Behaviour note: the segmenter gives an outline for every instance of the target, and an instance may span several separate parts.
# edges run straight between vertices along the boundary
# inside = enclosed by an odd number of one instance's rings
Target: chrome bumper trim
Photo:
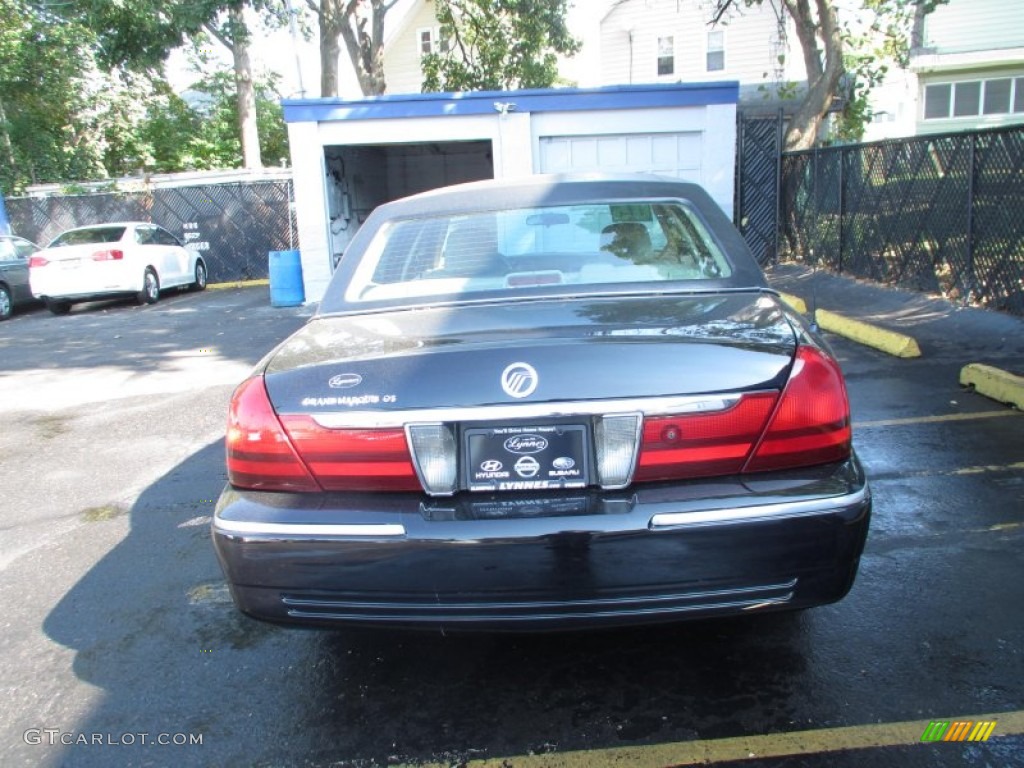
[[[687,396],[510,404],[470,407],[435,408],[387,411],[317,412],[307,414],[320,426],[331,429],[350,428],[400,428],[410,423],[444,423],[517,420],[619,414],[640,412],[646,416],[712,413],[724,411],[734,406],[744,394],[758,394],[753,392],[727,394],[716,396]]]
[[[695,526],[753,522],[759,522],[768,519],[778,519],[828,514],[834,511],[862,504],[869,499],[869,489],[865,486],[854,493],[828,498],[744,507],[703,510],[684,512],[660,513],[651,517],[649,527],[653,530]]]
[[[258,536],[262,538],[272,538],[276,536],[301,536],[308,539],[320,539],[363,537],[369,538],[402,537],[406,535],[405,526],[398,524],[307,524],[273,523],[225,520],[219,517],[214,520],[214,531],[229,536]]]

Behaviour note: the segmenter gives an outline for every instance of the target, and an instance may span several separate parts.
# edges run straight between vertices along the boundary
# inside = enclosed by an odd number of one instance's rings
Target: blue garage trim
[[[608,110],[737,104],[739,95],[739,85],[737,81],[706,83],[653,84],[638,86],[613,86],[590,89],[548,89],[454,93],[432,93],[387,95],[356,100],[330,99],[282,100],[284,119],[289,123],[351,120],[493,114],[500,108],[495,104],[511,104],[514,111],[531,113],[594,110]]]

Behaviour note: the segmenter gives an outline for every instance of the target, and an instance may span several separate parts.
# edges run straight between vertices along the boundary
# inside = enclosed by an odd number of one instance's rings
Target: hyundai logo
[[[516,473],[523,478],[532,478],[538,473],[540,466],[536,459],[531,456],[522,456],[514,466]]]
[[[354,373],[344,373],[332,377],[328,382],[329,387],[339,389],[355,387],[362,382],[362,376]]]
[[[575,465],[575,461],[570,457],[563,456],[555,459],[552,463],[553,467],[558,470],[567,470],[572,469]]]
[[[501,385],[506,394],[517,399],[527,397],[536,390],[539,379],[537,372],[531,365],[523,362],[516,362],[506,367],[501,376]]]
[[[497,472],[502,470],[503,466],[502,462],[495,460],[486,460],[481,463],[480,470],[484,472]]]
[[[508,452],[521,455],[538,453],[547,448],[548,443],[547,439],[538,435],[516,435],[505,440],[504,447]]]

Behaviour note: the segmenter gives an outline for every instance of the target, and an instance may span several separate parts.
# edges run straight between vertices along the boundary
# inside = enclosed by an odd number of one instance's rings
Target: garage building
[[[544,173],[597,171],[655,173],[701,183],[731,216],[733,200],[738,82],[621,86],[592,89],[559,89],[380,96],[356,101],[335,99],[286,100],[282,103],[289,132],[294,177],[296,213],[306,301],[320,300],[337,262],[355,231],[376,205],[422,191],[461,182]]]

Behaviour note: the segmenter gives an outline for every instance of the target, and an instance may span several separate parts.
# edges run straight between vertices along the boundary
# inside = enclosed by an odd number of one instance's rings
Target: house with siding
[[[796,41],[791,22],[783,12],[781,0],[769,0],[749,8],[737,2],[716,25],[711,23],[715,3],[705,0],[593,0],[580,1],[570,17],[571,32],[584,43],[580,53],[560,65],[562,78],[579,87],[689,82],[740,81],[740,103],[754,105],[772,102],[782,83],[803,83],[806,79],[802,59]],[[385,47],[384,64],[388,93],[420,93],[422,83],[421,56],[442,45],[439,26],[431,0],[415,0]]]
[[[941,133],[1024,123],[1024,2],[1007,2],[1003,0],[951,0],[924,18],[922,45],[911,52],[909,71],[917,78],[916,133]]]

